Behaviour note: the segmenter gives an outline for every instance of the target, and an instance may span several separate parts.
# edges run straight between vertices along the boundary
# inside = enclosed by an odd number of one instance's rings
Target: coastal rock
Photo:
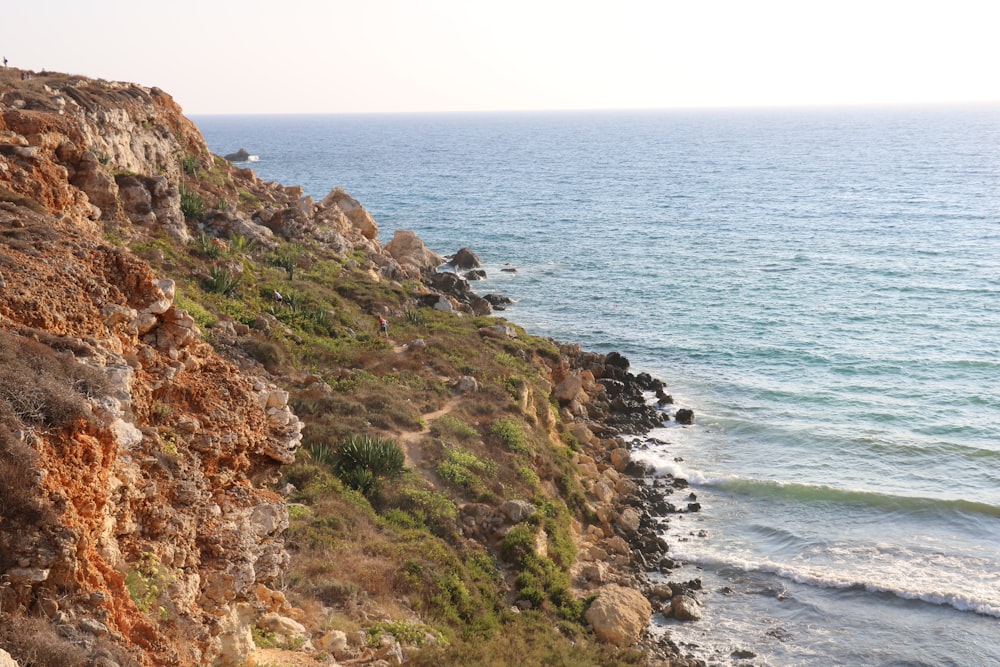
[[[461,270],[475,269],[482,265],[477,255],[467,247],[463,247],[453,255],[451,259],[448,261],[448,265]]]
[[[690,425],[694,423],[694,411],[686,408],[678,409],[675,415],[675,421],[683,425]]]
[[[673,618],[684,621],[691,621],[698,620],[702,618],[701,604],[697,599],[689,595],[681,594],[683,595],[676,595],[672,598],[670,607]]]
[[[233,162],[245,162],[249,161],[250,157],[250,153],[244,148],[240,148],[239,150],[233,153],[227,154],[223,157],[228,161]]]
[[[494,294],[487,294],[482,296],[492,305],[495,310],[504,310],[506,305],[510,305],[514,302],[510,298],[502,295]]]
[[[621,647],[626,647],[638,641],[652,614],[652,608],[647,599],[638,591],[615,584],[608,584],[598,590],[597,596],[585,613],[585,618],[601,641]]]
[[[355,199],[349,195],[341,188],[334,188],[317,207],[321,210],[329,209],[331,205],[335,205],[346,217],[354,228],[359,231],[364,238],[370,240],[375,239],[378,234],[378,227],[374,219],[366,209]]]
[[[420,238],[411,230],[396,229],[389,243],[384,248],[401,266],[412,268],[418,276],[433,271],[445,261],[442,257],[428,249]]]
[[[582,381],[579,375],[575,374],[569,374],[557,385],[553,388],[553,395],[562,405],[579,399],[582,391]]]

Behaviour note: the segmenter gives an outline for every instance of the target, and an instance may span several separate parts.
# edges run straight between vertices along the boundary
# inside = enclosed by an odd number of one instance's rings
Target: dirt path
[[[442,416],[451,412],[461,398],[457,396],[448,400],[443,407],[438,410],[420,415],[424,425],[421,431],[401,432],[398,437],[400,445],[404,452],[407,466],[420,468],[423,461],[422,449],[419,445],[422,438],[429,433],[432,422]]]

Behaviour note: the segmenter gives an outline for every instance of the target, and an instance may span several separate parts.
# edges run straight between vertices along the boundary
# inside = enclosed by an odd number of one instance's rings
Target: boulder
[[[228,154],[224,156],[224,159],[231,162],[245,162],[249,161],[250,153],[244,148],[240,148],[237,152]]]
[[[613,467],[620,472],[624,472],[628,467],[631,462],[631,456],[629,451],[626,448],[620,447],[613,450],[610,454],[610,460]]]
[[[305,628],[302,624],[295,620],[275,613],[267,613],[259,619],[257,625],[263,630],[292,639],[297,638],[304,638],[308,639],[309,635]]]
[[[448,262],[449,265],[457,269],[465,270],[478,268],[482,265],[479,259],[469,248],[464,247],[454,254]]]
[[[0,649],[0,667],[19,667],[19,665],[7,651]]]
[[[670,607],[672,615],[675,619],[684,621],[697,620],[702,619],[701,603],[695,598],[688,595],[677,595],[672,598]]]
[[[553,395],[561,404],[565,404],[577,399],[582,391],[582,380],[577,374],[569,374],[553,389]]]
[[[629,360],[618,352],[611,352],[606,356],[605,361],[606,366],[609,366],[626,370],[629,368],[630,364]]]
[[[634,507],[625,507],[620,513],[618,519],[618,524],[627,534],[636,534],[640,528],[641,518],[640,514]]]
[[[336,205],[355,229],[366,239],[371,240],[376,238],[378,233],[378,226],[374,219],[366,209],[355,199],[349,195],[341,188],[334,188],[319,205],[320,210],[329,208],[331,204]]]
[[[694,421],[694,411],[686,408],[678,409],[675,415],[675,421],[683,425],[691,425]]]
[[[460,394],[466,394],[478,392],[480,388],[479,383],[474,376],[461,376],[452,382],[451,386]]]
[[[495,310],[504,310],[506,306],[512,304],[513,302],[510,298],[502,295],[494,294],[487,294],[482,297],[491,304]]]
[[[529,502],[522,500],[510,500],[501,505],[500,509],[512,523],[521,523],[534,513],[535,507]]]
[[[621,647],[626,647],[636,642],[647,625],[652,614],[652,607],[646,598],[636,590],[613,584],[609,584],[599,589],[596,598],[585,613],[585,618],[601,641]]]
[[[431,286],[438,291],[461,298],[466,297],[470,292],[470,288],[466,280],[457,274],[450,272],[437,272],[431,279]]]

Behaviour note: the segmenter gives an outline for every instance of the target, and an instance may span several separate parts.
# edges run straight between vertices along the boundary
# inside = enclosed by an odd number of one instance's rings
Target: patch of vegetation
[[[151,553],[144,553],[136,563],[126,571],[125,583],[131,599],[138,609],[147,614],[151,612],[173,579],[172,573],[160,563],[155,554]]]
[[[437,466],[438,475],[444,480],[470,493],[478,499],[489,495],[489,481],[496,478],[498,470],[498,464],[491,459],[480,457],[467,449],[459,447],[447,447],[444,458]]]
[[[479,437],[478,431],[473,427],[451,415],[443,415],[432,422],[430,429],[431,434],[436,437],[449,441],[464,443]]]
[[[102,395],[108,391],[108,380],[98,369],[77,362],[71,350],[72,342],[55,337],[45,337],[46,342],[0,331],[0,422],[32,429],[49,429],[64,427],[73,420],[90,415],[86,399]]]
[[[206,209],[204,201],[201,195],[183,186],[179,188],[181,210],[186,219],[191,220],[199,220],[204,214]]]
[[[400,475],[405,469],[404,453],[397,443],[387,438],[363,436],[352,436],[339,447],[334,468],[336,474],[346,485],[368,495],[377,490],[380,480]]]
[[[427,644],[440,642],[442,638],[439,632],[422,623],[417,623],[405,621],[390,621],[376,623],[367,629],[367,646],[375,648],[379,647],[383,635],[390,635],[403,645],[413,647],[421,647]]]
[[[229,296],[233,294],[242,281],[243,275],[235,273],[229,268],[217,266],[212,266],[205,284],[207,289],[218,294],[225,296]]]
[[[503,446],[510,451],[515,453],[528,454],[532,451],[522,427],[521,422],[513,418],[506,417],[497,420],[492,423],[489,429],[489,433]]]
[[[481,667],[509,667],[513,665],[542,665],[554,667],[622,667],[645,664],[645,656],[641,651],[619,649],[585,641],[586,637],[578,626],[553,623],[546,615],[537,611],[529,611],[518,614],[504,613],[500,631],[484,637],[457,638],[449,644],[430,647],[410,654],[406,665],[417,667],[464,667],[470,665]]]
[[[187,155],[182,158],[181,161],[182,172],[187,175],[194,176],[198,175],[200,168],[198,155]]]

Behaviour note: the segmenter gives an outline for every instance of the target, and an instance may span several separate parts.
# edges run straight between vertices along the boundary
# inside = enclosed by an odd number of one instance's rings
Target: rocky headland
[[[376,222],[360,203],[338,188],[317,203],[298,187],[269,183],[213,154],[170,96],[158,89],[45,72],[25,79],[14,69],[0,71],[0,647],[21,665],[463,664],[509,651],[530,662],[531,651],[548,651],[576,664],[694,664],[672,645],[652,643],[646,631],[652,613],[697,619],[696,582],[652,585],[646,573],[672,570],[665,534],[670,515],[699,509],[678,480],[651,478],[631,461],[632,438],[690,411],[673,412],[662,381],[629,371],[629,360],[536,338],[493,314],[504,297],[473,293],[474,253],[455,253],[449,271],[437,270],[446,261],[405,230],[383,246]],[[349,459],[346,443],[359,443],[385,458]],[[374,317],[388,319],[388,337],[375,330]],[[677,507],[667,499],[676,489],[686,498]]]

